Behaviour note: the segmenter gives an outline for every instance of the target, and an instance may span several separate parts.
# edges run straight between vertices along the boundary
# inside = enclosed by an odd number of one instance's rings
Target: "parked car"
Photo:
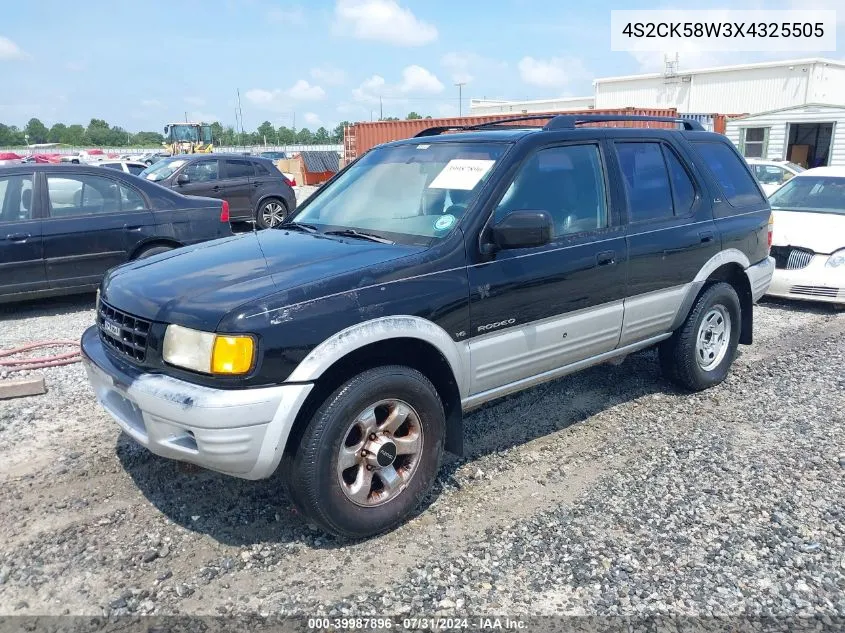
[[[296,198],[291,186],[271,161],[259,157],[236,154],[196,154],[174,156],[159,162],[141,173],[142,177],[185,194],[209,196],[227,200],[230,206],[231,220],[236,221],[254,221],[259,228],[277,227],[296,206]]]
[[[768,255],[772,212],[742,157],[723,135],[705,132],[696,121],[679,122],[686,130],[580,127],[621,117],[561,115],[540,129],[497,129],[495,123],[467,133],[441,134],[442,127],[370,150],[312,196],[280,227],[116,268],[102,282],[97,323],[82,336],[83,359],[98,399],[127,434],[154,453],[248,479],[267,478],[280,466],[295,505],[326,532],[361,538],[390,529],[408,517],[431,489],[444,449],[461,453],[463,411],[548,380],[656,345],[665,376],[690,391],[702,390],[723,382],[741,344],[752,343],[753,305],[767,289],[775,263]]]
[[[767,195],[770,195],[790,179],[796,175],[806,170],[800,165],[784,160],[766,160],[762,159],[748,158],[747,161],[751,167],[753,173]]]
[[[135,175],[138,175],[148,167],[146,164],[138,161],[122,160],[105,160],[100,162],[96,163],[97,166],[104,167],[121,171]]]
[[[845,305],[845,167],[820,167],[801,172],[769,197],[774,216],[774,228],[772,252],[776,263],[773,279],[768,291],[769,295],[794,299],[819,301]]]
[[[0,168],[0,260],[3,272],[0,276],[0,302],[4,302],[95,290],[107,269],[128,261],[142,259],[183,246],[232,235],[226,204],[209,198],[187,197],[122,172],[95,166],[28,164]]]
[[[149,166],[154,164],[161,160],[171,157],[171,154],[168,152],[158,152],[154,153],[147,153],[138,158],[137,160]]]
[[[266,158],[274,161],[277,160],[287,159],[288,157],[286,152],[282,151],[265,151],[258,153],[260,157]]]

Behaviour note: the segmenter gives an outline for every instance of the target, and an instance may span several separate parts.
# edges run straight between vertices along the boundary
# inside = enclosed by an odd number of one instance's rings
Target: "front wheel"
[[[348,538],[363,538],[373,536],[399,525],[413,512],[431,488],[442,458],[445,421],[443,406],[436,390],[429,380],[418,371],[404,366],[386,366],[365,371],[347,382],[330,395],[314,415],[303,434],[289,471],[289,488],[294,502],[301,511],[327,532]]]
[[[272,228],[282,223],[289,212],[286,205],[283,201],[274,198],[264,201],[259,207],[256,214],[256,222],[261,229]]]
[[[726,378],[737,352],[741,323],[741,309],[738,295],[732,286],[722,281],[707,287],[696,301],[683,325],[668,339],[659,345],[659,355],[661,368],[665,376],[676,384],[692,391],[700,391],[719,384]]]

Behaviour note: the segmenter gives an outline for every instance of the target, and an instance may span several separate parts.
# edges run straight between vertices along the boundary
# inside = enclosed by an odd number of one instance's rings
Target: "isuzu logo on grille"
[[[108,320],[104,320],[103,326],[104,330],[113,336],[119,339],[121,338],[121,328],[116,324]]]

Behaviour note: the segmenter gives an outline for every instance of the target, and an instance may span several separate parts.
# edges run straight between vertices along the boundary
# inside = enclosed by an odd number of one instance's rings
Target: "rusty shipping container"
[[[430,127],[475,125],[520,116],[516,114],[497,114],[493,115],[391,121],[359,122],[346,127],[344,133],[344,160],[348,162],[376,146],[388,142],[412,137],[419,132]],[[526,121],[525,125],[542,125],[552,118],[559,115],[597,114],[678,117],[677,109],[657,109],[623,108],[625,109],[590,110],[543,113],[532,113],[537,119]],[[639,127],[669,126],[673,124],[657,124],[636,121],[600,125],[610,125],[624,127]]]

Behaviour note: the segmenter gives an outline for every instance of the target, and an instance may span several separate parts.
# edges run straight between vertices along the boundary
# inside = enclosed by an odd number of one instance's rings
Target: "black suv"
[[[254,221],[260,229],[279,225],[296,206],[296,199],[291,185],[270,159],[237,154],[188,154],[178,155],[159,161],[142,172],[139,176],[175,190],[186,195],[202,195],[228,200],[232,221]]]
[[[742,157],[724,136],[706,132],[695,122],[645,118],[668,129],[582,126],[620,118],[560,115],[541,128],[499,128],[514,121],[476,127],[464,132],[439,127],[374,149],[344,169],[276,230],[258,232],[115,269],[102,283],[97,323],[81,339],[86,366],[98,399],[126,433],[157,454],[248,479],[266,478],[281,467],[294,503],[328,532],[355,537],[374,535],[408,518],[433,483],[444,450],[462,452],[462,414],[486,401],[655,345],[666,377],[693,391],[723,382],[740,344],[752,343],[753,304],[764,294],[772,276],[770,207]]]

